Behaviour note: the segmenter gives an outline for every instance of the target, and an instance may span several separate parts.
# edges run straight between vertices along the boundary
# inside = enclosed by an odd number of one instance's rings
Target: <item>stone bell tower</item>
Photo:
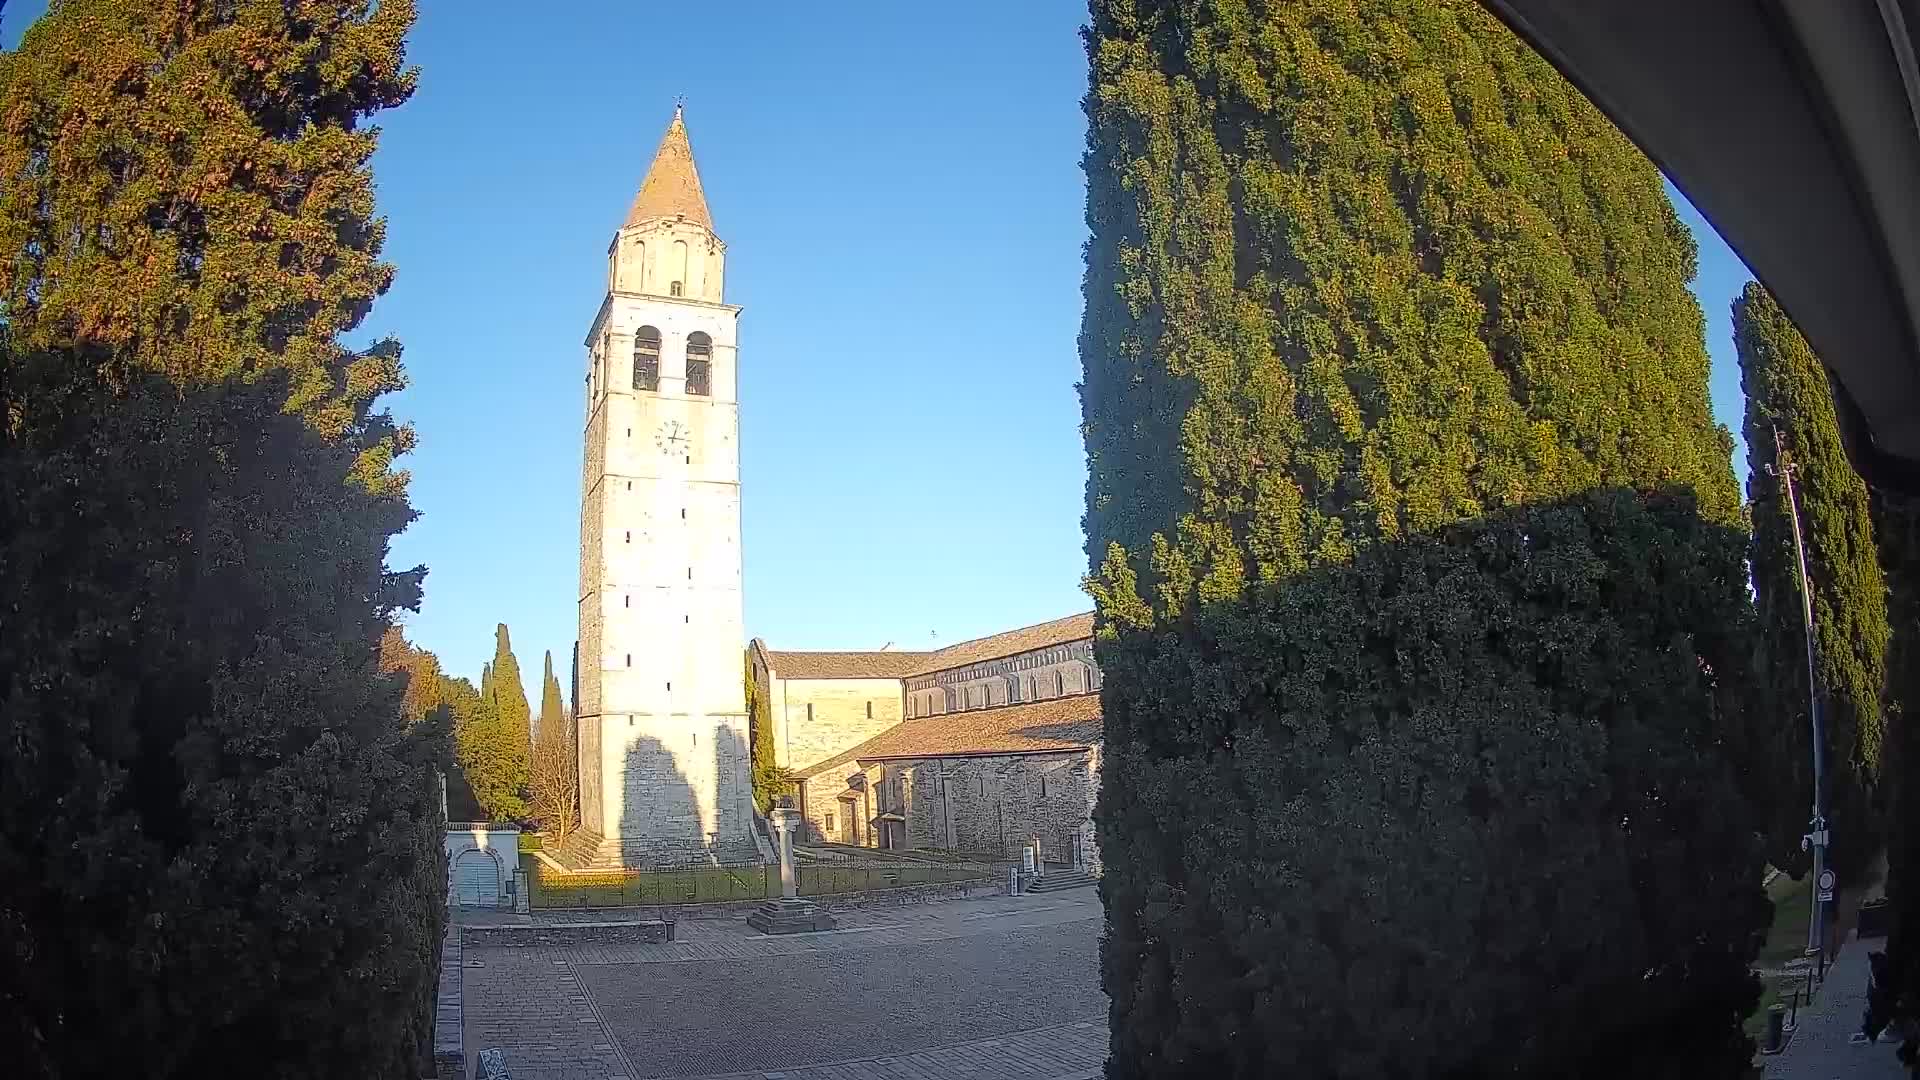
[[[608,251],[606,291],[587,336],[586,413],[579,579],[579,698],[576,704],[582,823],[561,857],[574,867],[655,867],[759,861],[753,834],[743,657],[736,341],[740,308],[723,303],[725,247],[714,231],[679,108]]]

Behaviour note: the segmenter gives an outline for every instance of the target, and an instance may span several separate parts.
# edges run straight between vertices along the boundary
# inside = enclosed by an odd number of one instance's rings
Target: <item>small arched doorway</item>
[[[463,907],[498,907],[500,902],[500,873],[498,861],[491,852],[479,849],[470,849],[459,854],[454,867],[454,892],[456,905]]]

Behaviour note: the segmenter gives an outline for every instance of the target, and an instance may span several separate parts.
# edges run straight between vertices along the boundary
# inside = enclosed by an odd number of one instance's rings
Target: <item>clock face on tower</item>
[[[656,433],[656,444],[663,454],[683,453],[688,443],[686,430],[678,421],[668,420],[661,424]]]

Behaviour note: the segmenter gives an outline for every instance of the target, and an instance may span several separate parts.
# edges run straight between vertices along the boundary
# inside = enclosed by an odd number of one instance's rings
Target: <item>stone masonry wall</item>
[[[903,813],[908,846],[1015,858],[1028,838],[1038,837],[1044,860],[1071,864],[1078,841],[1084,861],[1095,868],[1099,865],[1089,822],[1098,782],[1097,747],[1090,751],[879,762],[862,769],[856,763],[807,780],[803,808],[811,840],[841,841],[845,835],[843,817],[849,805],[859,805],[867,815],[893,810]],[[862,776],[868,796],[856,804],[837,798],[853,775]],[[870,822],[862,822],[862,843],[878,847],[880,831]],[[827,832],[827,815],[833,815],[833,832]]]
[[[779,689],[771,698],[777,763],[794,770],[804,769],[851,748],[903,720],[900,681],[891,679],[778,679]]]

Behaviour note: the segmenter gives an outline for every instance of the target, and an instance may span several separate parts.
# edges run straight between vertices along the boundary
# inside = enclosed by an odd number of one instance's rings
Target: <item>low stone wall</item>
[[[463,981],[462,929],[449,921],[443,940],[433,1041],[434,1049],[435,1076],[440,1080],[466,1080],[462,1001]]]
[[[672,922],[655,919],[640,919],[569,923],[546,923],[526,925],[470,926],[462,928],[462,944],[473,947],[510,947],[651,944],[668,942],[674,939]]]

